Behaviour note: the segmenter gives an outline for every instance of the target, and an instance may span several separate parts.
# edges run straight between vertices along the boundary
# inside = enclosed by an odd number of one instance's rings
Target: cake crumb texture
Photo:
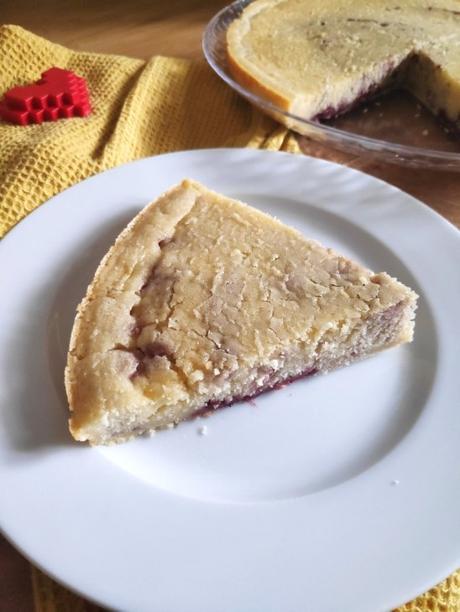
[[[72,334],[66,373],[66,387],[71,411],[70,428],[75,438],[96,444],[121,441],[153,429],[161,429],[243,398],[248,398],[302,376],[328,371],[388,347],[412,340],[415,293],[385,273],[376,274],[247,205],[215,193],[195,182],[186,180],[145,208],[126,228],[101,263],[79,309]]]

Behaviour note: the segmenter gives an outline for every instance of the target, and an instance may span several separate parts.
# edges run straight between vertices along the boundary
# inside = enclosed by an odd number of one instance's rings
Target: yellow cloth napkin
[[[35,81],[48,67],[57,66],[72,70],[87,79],[94,111],[88,118],[66,120],[34,126],[23,127],[0,123],[0,235],[4,234],[28,213],[55,194],[90,175],[133,159],[169,151],[220,146],[246,146],[300,152],[295,137],[285,129],[253,109],[215,76],[205,63],[156,56],[147,62],[124,57],[75,52],[45,40],[15,26],[2,26],[0,30],[0,95],[12,86]],[[87,612],[98,609],[62,587],[32,567],[35,606],[37,612]],[[400,608],[400,612],[460,612],[460,571],[429,592]]]

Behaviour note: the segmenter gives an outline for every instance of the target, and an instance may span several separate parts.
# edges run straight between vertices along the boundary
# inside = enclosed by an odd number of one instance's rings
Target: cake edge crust
[[[226,46],[226,57],[230,73],[239,86],[245,87],[253,94],[259,96],[275,108],[265,110],[269,115],[289,128],[308,135],[307,128],[299,123],[296,119],[321,123],[336,118],[385,93],[399,88],[395,85],[388,87],[387,81],[415,57],[424,56],[412,50],[397,62],[388,57],[382,60],[382,67],[388,66],[381,78],[372,82],[367,86],[361,89],[353,99],[343,100],[335,105],[331,105],[310,114],[297,110],[299,97],[293,92],[291,97],[283,92],[276,84],[255,66],[250,68],[241,45],[241,38],[249,31],[251,18],[266,7],[273,7],[286,0],[259,0],[246,6],[241,14],[230,25],[227,31]],[[433,108],[423,97],[419,97],[414,91],[403,83],[398,87],[408,92],[421,104],[454,136],[460,137],[460,120],[449,117],[448,112],[442,108]],[[255,75],[260,71],[260,79]],[[237,26],[244,31],[239,32]],[[292,115],[286,117],[283,113]],[[236,53],[239,48],[241,53]]]

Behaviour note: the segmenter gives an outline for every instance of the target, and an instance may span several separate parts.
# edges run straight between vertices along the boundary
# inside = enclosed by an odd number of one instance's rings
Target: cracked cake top
[[[85,299],[80,306],[72,336],[67,373],[67,390],[73,411],[72,426],[76,432],[96,412],[115,406],[128,407],[154,401],[160,411],[196,396],[205,396],[211,388],[226,385],[231,373],[258,366],[266,357],[265,368],[277,368],[277,357],[296,346],[306,352],[321,338],[323,344],[338,328],[343,335],[358,321],[395,307],[413,294],[409,290],[384,273],[377,275],[311,240],[307,240],[297,231],[246,205],[219,195],[194,182],[186,180],[142,211],[122,233],[101,263]]]

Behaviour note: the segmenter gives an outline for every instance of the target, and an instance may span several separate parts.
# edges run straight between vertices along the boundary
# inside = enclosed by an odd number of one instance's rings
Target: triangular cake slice
[[[412,340],[416,294],[386,273],[376,274],[251,207],[208,190],[196,182],[186,180],[146,207],[122,232],[101,263],[78,311],[72,334],[65,379],[71,413],[70,429],[75,439],[98,445],[123,441],[144,432],[164,428],[222,406],[252,397],[294,379],[343,366],[376,352]]]

